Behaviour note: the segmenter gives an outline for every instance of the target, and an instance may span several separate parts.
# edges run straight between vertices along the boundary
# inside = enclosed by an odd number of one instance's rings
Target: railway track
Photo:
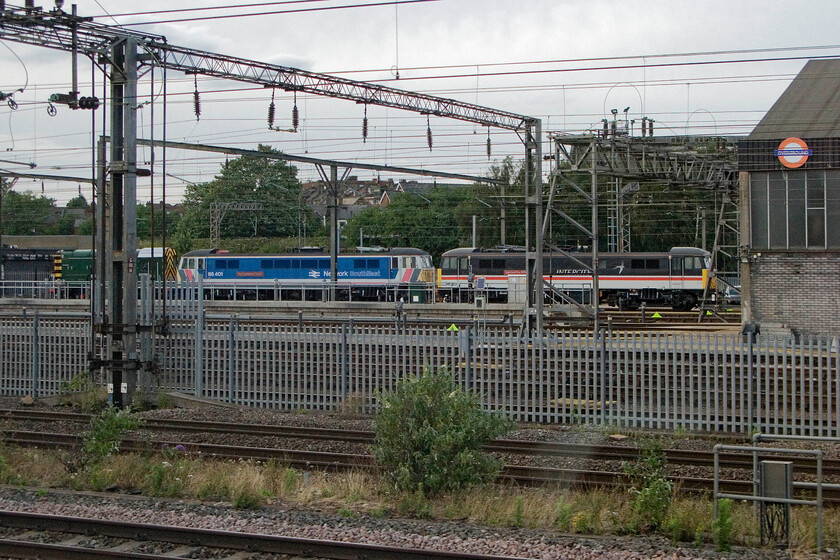
[[[244,424],[217,422],[159,419],[145,419],[145,428],[150,430],[195,433],[236,434],[280,438],[297,438],[367,444],[374,444],[374,432],[295,426]],[[601,461],[622,461],[631,462],[639,459],[639,450],[632,446],[579,444],[526,440],[498,439],[485,446],[485,451],[514,455],[528,455],[550,457],[570,457]],[[41,411],[24,411],[17,409],[0,410],[0,419],[46,422],[60,420],[89,423],[90,417],[84,414],[65,412]],[[712,468],[715,454],[711,451],[693,450],[665,449],[666,459],[671,464]],[[753,464],[752,455],[729,452],[720,454],[720,467],[752,470]],[[810,458],[770,455],[761,457],[765,460],[781,460],[792,461],[797,472],[816,473],[816,463]],[[822,466],[823,476],[840,478],[840,460],[825,459]]]
[[[3,557],[66,560],[82,560],[92,558],[151,559],[162,558],[161,554],[140,552],[149,542],[160,548],[170,548],[165,557],[198,558],[241,558],[242,551],[292,555],[292,558],[327,559],[365,558],[375,560],[514,560],[509,557],[479,554],[450,553],[442,551],[269,535],[94,519],[7,511],[0,511],[0,526],[21,530],[19,535],[4,535],[0,540],[0,550]]]
[[[376,469],[372,459],[368,454],[353,454],[271,447],[254,447],[199,443],[184,443],[187,451],[223,459],[280,460],[296,469],[334,471],[354,469]],[[216,432],[266,436],[282,438],[299,438],[372,443],[373,433],[314,428],[165,420],[148,420],[145,429],[180,432]],[[628,486],[629,480],[623,472],[516,465],[507,464],[500,475],[502,479],[525,485],[557,484],[580,488]],[[584,458],[594,461],[632,461],[638,458],[638,450],[632,447],[587,445],[513,440],[497,440],[487,446],[487,450],[499,453]],[[4,442],[14,445],[72,449],[80,444],[80,436],[76,434],[41,432],[8,429],[3,432]],[[712,467],[713,454],[709,452],[670,450],[665,453],[670,464]],[[708,478],[674,476],[670,480],[686,491],[711,492],[713,481]],[[722,467],[752,471],[752,455],[724,452],[719,460]],[[719,481],[722,492],[748,494],[754,489],[747,471],[742,479]],[[127,438],[120,449],[130,452],[149,451],[149,441]],[[823,466],[823,476],[840,476],[840,461],[826,460]],[[84,421],[87,417],[78,413],[38,413],[45,420],[55,414],[65,420]],[[829,487],[822,492],[826,503],[840,504],[840,490]],[[806,459],[795,458],[796,472],[815,472],[815,465]],[[19,418],[28,414],[15,411],[0,411],[0,418]],[[791,459],[787,457],[762,456],[762,459]]]
[[[265,461],[276,459],[293,468],[307,470],[339,471],[365,469],[377,469],[371,457],[365,454],[351,454],[303,450],[236,446],[199,443],[184,444],[187,452],[199,453],[204,456],[221,459],[237,460],[241,459]],[[627,475],[620,472],[528,466],[505,465],[500,474],[501,479],[529,486],[555,484],[582,489],[604,487],[626,487],[628,483]],[[4,441],[9,444],[27,447],[59,448],[70,449],[78,447],[82,437],[72,434],[18,431],[6,431]],[[709,493],[712,489],[712,479],[678,476],[669,478],[683,490]],[[753,486],[750,480],[721,480],[720,491],[732,493],[751,493]],[[148,443],[139,440],[125,439],[120,447],[123,452],[145,452],[149,450]],[[840,491],[823,491],[825,502],[840,504]]]

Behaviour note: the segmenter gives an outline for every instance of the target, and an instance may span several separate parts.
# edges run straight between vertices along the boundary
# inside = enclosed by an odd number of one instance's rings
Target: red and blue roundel
[[[774,155],[777,156],[782,165],[788,168],[798,168],[804,165],[810,155],[812,155],[812,151],[802,139],[794,137],[790,137],[782,141],[779,146],[774,152]]]

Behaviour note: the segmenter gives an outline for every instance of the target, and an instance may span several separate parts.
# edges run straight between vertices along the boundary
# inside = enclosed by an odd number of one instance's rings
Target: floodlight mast
[[[98,280],[111,289],[109,314],[103,317],[102,335],[110,336],[109,355],[99,365],[113,369],[115,404],[122,405],[121,371],[139,368],[135,343],[137,327],[134,312],[122,308],[135,306],[136,282],[133,272],[136,249],[136,122],[136,89],[139,70],[156,66],[174,70],[353,101],[367,105],[377,105],[513,131],[520,135],[526,148],[526,265],[528,296],[522,324],[541,332],[543,315],[541,210],[542,201],[541,124],[539,119],[462,102],[344,78],[170,45],[163,36],[138,32],[93,22],[92,18],[64,12],[59,2],[50,12],[31,5],[26,7],[10,6],[0,0],[0,39],[85,55],[102,68],[111,70],[111,143],[110,181],[98,180],[106,185],[106,199],[113,204],[109,221],[101,226],[110,229],[96,258],[109,258],[104,268],[107,278]],[[122,290],[123,297],[116,297],[117,290]]]

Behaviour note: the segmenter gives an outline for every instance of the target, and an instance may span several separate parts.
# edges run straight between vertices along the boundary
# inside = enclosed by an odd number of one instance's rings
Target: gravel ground
[[[792,559],[788,552],[739,548],[730,553],[720,553],[708,548],[674,547],[664,538],[617,537],[613,536],[599,538],[564,535],[549,531],[479,527],[460,522],[439,522],[361,517],[350,519],[319,512],[288,508],[281,504],[245,511],[234,510],[227,505],[93,493],[72,493],[51,490],[47,495],[38,496],[34,491],[0,487],[0,509],[180,526],[353,542],[373,543],[392,546],[499,555],[545,560],[575,559],[584,560],[698,559],[733,558],[748,560]]]
[[[691,559],[728,558],[751,559],[814,558],[818,556],[794,556],[786,551],[739,548],[730,553],[719,553],[709,547],[674,546],[664,537],[587,537],[560,534],[555,531],[493,528],[471,525],[466,522],[434,522],[363,516],[352,518],[277,503],[255,510],[234,510],[227,504],[212,504],[178,500],[149,499],[141,497],[115,494],[81,494],[51,490],[44,497],[22,489],[0,488],[0,509],[7,509],[218,529],[381,544],[541,559],[628,560],[655,558]],[[273,411],[215,407],[211,409],[170,409],[145,412],[145,417],[339,428],[351,430],[370,430],[372,426],[369,418],[320,413],[286,413]],[[520,427],[507,438],[612,445],[636,445],[635,438],[615,441],[603,430],[563,426]],[[662,434],[664,446],[683,449],[710,450],[720,440]],[[282,447],[298,447],[345,452],[351,448],[362,454],[366,449],[364,445],[304,442],[289,439],[273,442]],[[193,441],[225,443],[223,435],[172,434],[171,444]],[[551,457],[549,466],[568,466],[574,468],[593,468],[584,461]],[[0,408],[19,407],[18,399],[0,399]],[[267,438],[254,438],[254,445],[265,446]],[[618,466],[599,463],[604,470],[617,470]],[[239,446],[249,440],[240,436],[234,436]],[[78,431],[78,424],[68,424],[65,429]],[[824,554],[822,558],[837,558],[836,552]],[[60,431],[60,423],[54,423],[48,429]],[[42,423],[29,429],[45,429]],[[680,474],[692,476],[681,467]],[[838,450],[832,449],[829,454],[836,456]]]

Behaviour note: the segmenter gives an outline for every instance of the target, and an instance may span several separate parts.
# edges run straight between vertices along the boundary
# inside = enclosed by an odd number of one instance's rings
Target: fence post
[[[38,398],[40,378],[40,333],[39,314],[37,310],[36,310],[33,317],[33,329],[32,352],[32,368],[31,372],[32,382],[32,398]]]
[[[228,367],[229,389],[229,402],[233,403],[235,398],[236,390],[236,383],[235,374],[236,370],[235,365],[236,343],[236,330],[238,327],[238,322],[236,314],[232,314],[229,323],[229,354]]]
[[[751,331],[747,333],[747,342],[749,346],[748,351],[748,379],[748,389],[747,394],[748,402],[747,407],[749,418],[748,435],[752,430],[756,428],[754,405],[754,393],[755,386],[754,379],[756,372],[754,362],[754,346],[756,341],[754,332]]]
[[[597,334],[600,338],[599,345],[599,363],[600,373],[601,395],[601,422],[603,426],[607,423],[607,393],[608,389],[607,384],[606,346],[606,340],[605,331],[602,327]]]
[[[349,390],[349,370],[348,363],[349,359],[348,338],[348,325],[342,322],[341,329],[342,338],[341,336],[340,362],[342,379],[342,385],[341,392],[342,400],[346,400]]]
[[[195,388],[195,396],[199,398],[203,397],[204,383],[204,363],[203,358],[204,340],[205,314],[202,297],[199,301],[197,308],[195,327],[195,361],[194,372],[195,378],[194,382]]]
[[[466,366],[465,369],[465,389],[468,390],[472,388],[472,341],[473,331],[472,326],[468,324],[463,331],[465,339],[464,342],[464,349]]]

